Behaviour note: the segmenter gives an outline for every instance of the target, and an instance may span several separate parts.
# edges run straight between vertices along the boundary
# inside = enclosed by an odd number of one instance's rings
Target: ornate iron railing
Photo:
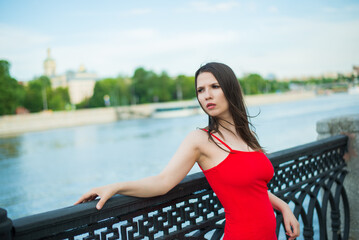
[[[202,173],[197,173],[188,176],[177,186],[164,196],[144,199],[122,196],[116,196],[110,199],[103,209],[99,211],[95,209],[96,201],[86,203],[57,210],[13,220],[7,219],[5,210],[0,211],[0,239],[13,239],[17,240],[26,239],[82,239],[86,240],[99,239],[103,240],[122,239],[220,239],[224,231],[224,211],[219,201],[213,192]],[[337,136],[281,151],[268,155],[275,169],[275,174],[269,185],[270,191],[288,202],[292,208],[295,215],[302,224],[301,228],[304,239],[334,239],[348,239],[349,227],[349,206],[343,183],[346,174],[345,163],[343,158],[347,145],[347,136]],[[281,214],[277,212],[277,235],[284,230],[283,220]]]

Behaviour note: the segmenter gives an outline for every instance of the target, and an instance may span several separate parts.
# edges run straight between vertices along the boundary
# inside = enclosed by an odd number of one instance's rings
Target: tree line
[[[64,110],[70,101],[70,99],[67,88],[62,88],[52,89],[50,79],[45,76],[41,76],[30,81],[25,86],[12,77],[9,72],[10,66],[9,62],[0,59],[0,115],[15,114],[17,110],[21,109],[26,112],[37,112],[50,109],[55,110]]]
[[[51,82],[49,78],[45,76],[38,77],[26,83],[20,83],[10,75],[10,63],[4,60],[0,60],[0,115],[14,114],[20,111],[39,112],[43,110],[60,110],[88,108],[111,106],[123,106],[127,105],[180,100],[194,99],[196,96],[193,76],[179,75],[175,77],[169,76],[166,72],[156,73],[151,70],[147,70],[142,67],[137,68],[131,77],[121,76],[114,78],[107,78],[99,80],[95,84],[93,95],[75,106],[71,105],[68,89],[60,87],[55,89],[51,88]],[[279,92],[289,91],[289,83],[265,79],[258,74],[249,74],[242,78],[238,79],[242,87],[243,93],[246,95]]]

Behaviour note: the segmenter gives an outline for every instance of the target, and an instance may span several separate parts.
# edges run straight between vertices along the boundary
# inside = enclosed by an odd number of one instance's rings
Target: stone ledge
[[[346,115],[337,117],[329,118],[324,119],[317,122],[316,127],[316,129],[319,135],[320,134],[327,135],[327,134],[331,135],[338,134],[342,132],[349,132],[353,133],[355,132],[359,132],[359,114],[353,114],[349,115]]]

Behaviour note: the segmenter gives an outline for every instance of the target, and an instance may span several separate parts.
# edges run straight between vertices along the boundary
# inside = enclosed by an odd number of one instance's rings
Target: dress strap
[[[219,138],[213,134],[211,132],[210,134],[214,137],[225,146],[231,151],[233,151],[228,145]],[[201,129],[203,130],[207,132],[209,131],[206,129]]]

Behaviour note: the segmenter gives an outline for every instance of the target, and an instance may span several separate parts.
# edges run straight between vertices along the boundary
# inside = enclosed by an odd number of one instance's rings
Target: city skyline
[[[230,65],[238,76],[251,72],[260,74],[264,77],[273,74],[279,78],[289,78],[319,75],[330,72],[352,72],[352,67],[359,64],[359,18],[356,14],[359,10],[359,3],[352,1],[303,1],[297,3],[282,1],[269,2],[263,1],[190,1],[175,2],[159,1],[150,2],[144,1],[129,2],[113,1],[100,2],[90,1],[24,1],[17,0],[9,2],[0,2],[0,58],[11,62],[10,74],[19,81],[26,81],[43,74],[43,62],[46,57],[46,48],[51,48],[52,56],[56,61],[58,74],[77,68],[82,64],[91,72],[95,72],[102,77],[114,77],[120,74],[131,76],[136,68],[141,66],[157,72],[166,71],[172,76],[180,74],[193,75],[195,70],[202,64],[211,61],[219,61]]]

